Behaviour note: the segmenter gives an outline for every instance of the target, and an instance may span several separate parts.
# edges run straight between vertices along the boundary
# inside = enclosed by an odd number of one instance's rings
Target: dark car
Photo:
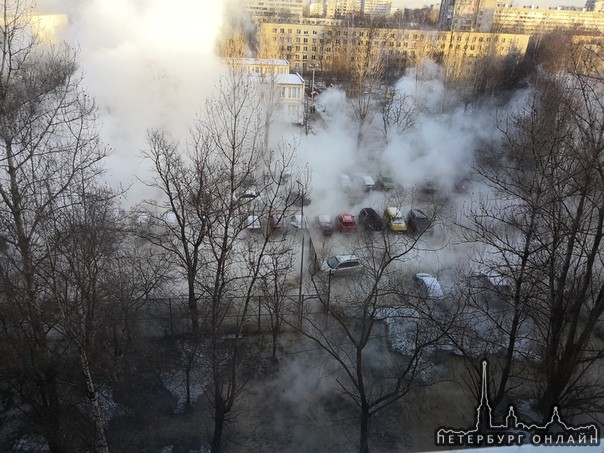
[[[424,212],[419,209],[412,209],[408,212],[406,220],[406,224],[409,230],[413,233],[418,234],[422,234],[427,230],[430,225],[430,220]]]
[[[357,230],[357,225],[354,216],[346,213],[343,213],[336,216],[336,223],[337,227],[340,232],[349,233],[355,233]]]
[[[375,185],[376,189],[381,190],[389,191],[390,190],[396,189],[396,184],[393,179],[391,175],[385,172],[380,172],[375,181]]]
[[[362,228],[367,231],[383,231],[384,225],[382,218],[378,214],[373,208],[363,208],[360,212],[358,218],[358,225]]]
[[[298,207],[307,206],[311,204],[311,199],[308,193],[304,192],[291,192],[287,195],[286,202],[289,205],[293,205]]]
[[[287,227],[286,221],[285,217],[284,217],[280,215],[274,214],[270,216],[270,230],[273,232],[277,232],[284,231]]]
[[[315,217],[315,226],[321,231],[323,235],[331,235],[333,232],[333,225],[331,219],[329,215],[320,215]]]

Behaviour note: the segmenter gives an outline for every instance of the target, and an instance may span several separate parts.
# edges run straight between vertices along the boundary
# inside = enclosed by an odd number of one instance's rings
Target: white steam
[[[47,0],[38,5],[40,11],[69,14],[69,24],[62,37],[67,43],[80,51],[78,60],[84,75],[84,86],[99,106],[101,134],[103,140],[114,152],[106,164],[108,168],[107,178],[112,185],[122,184],[126,186],[135,181],[135,175],[144,179],[149,177],[142,169],[141,151],[146,148],[146,133],[149,128],[164,128],[184,142],[189,127],[214,84],[219,65],[215,55],[216,38],[222,19],[223,1],[201,2],[197,0],[177,0],[169,2],[161,0],[90,0],[75,6],[70,2]],[[128,195],[129,200],[136,201],[149,196],[135,186]]]

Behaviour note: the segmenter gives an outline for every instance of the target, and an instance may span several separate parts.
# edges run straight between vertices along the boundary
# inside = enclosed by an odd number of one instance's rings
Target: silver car
[[[444,298],[444,293],[441,286],[436,277],[430,274],[426,273],[416,273],[413,279],[424,295],[426,297],[429,299],[439,300]]]
[[[337,255],[329,258],[321,264],[320,269],[322,272],[340,275],[354,273],[361,270],[362,266],[357,256],[352,254],[350,255]]]

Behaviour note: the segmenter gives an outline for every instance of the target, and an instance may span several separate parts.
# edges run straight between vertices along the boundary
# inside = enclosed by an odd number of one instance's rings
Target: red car
[[[353,233],[357,232],[357,226],[354,215],[343,213],[336,216],[336,224],[339,231],[345,233]]]

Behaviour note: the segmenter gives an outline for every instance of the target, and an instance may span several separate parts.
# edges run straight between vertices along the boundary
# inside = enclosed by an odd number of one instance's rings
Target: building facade
[[[466,31],[529,34],[541,34],[556,31],[563,31],[578,34],[601,34],[604,30],[604,1],[594,2],[587,8],[539,8],[534,6],[520,7],[514,7],[510,4],[499,3],[495,0],[443,0],[441,4],[440,17],[441,28],[454,31]]]
[[[271,108],[271,104],[279,112],[277,116],[291,123],[302,124],[304,120],[305,106],[305,86],[304,79],[297,73],[291,74],[289,62],[284,59],[265,59],[244,58],[240,59],[230,59],[226,62],[251,73],[258,82],[258,97]]]
[[[577,34],[601,34],[604,30],[604,12],[567,9],[548,9],[529,7],[518,8],[505,5],[497,8],[493,17],[490,29],[494,31],[534,34],[541,34],[556,31],[565,31]]]
[[[499,34],[452,31],[397,29],[389,28],[371,29],[359,27],[328,26],[303,24],[266,23],[262,25],[263,39],[268,39],[281,51],[281,57],[289,61],[292,69],[303,74],[314,68],[323,71],[331,71],[337,59],[343,55],[352,55],[364,51],[369,45],[391,64],[403,66],[411,65],[425,57],[441,60],[464,58],[473,58],[489,55],[503,56],[508,54],[525,55],[530,36],[521,34]]]
[[[304,10],[304,0],[242,0],[241,4],[245,10],[249,13],[251,17],[261,22],[266,20],[289,19],[299,18],[303,16]]]

